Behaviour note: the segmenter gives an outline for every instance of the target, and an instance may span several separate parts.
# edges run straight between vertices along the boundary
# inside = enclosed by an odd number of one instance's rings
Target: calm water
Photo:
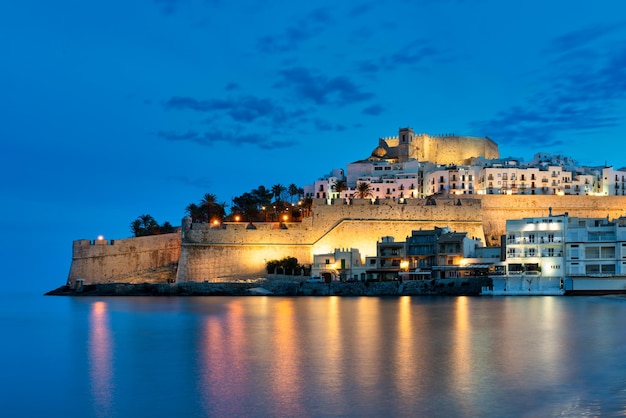
[[[4,295],[0,309],[0,324],[2,328],[0,414],[5,417],[73,417],[272,416],[276,417],[371,416],[483,417],[626,416],[626,299],[614,297],[424,298],[270,298],[266,297],[130,298],[74,298]]]

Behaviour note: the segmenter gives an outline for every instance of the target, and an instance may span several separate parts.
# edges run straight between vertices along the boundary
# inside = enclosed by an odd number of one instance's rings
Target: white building
[[[565,255],[565,290],[570,291],[626,291],[626,218],[621,218],[611,221],[605,218],[600,219],[592,218],[570,218],[567,229]]]
[[[563,295],[564,261],[565,238],[567,226],[568,214],[555,216],[550,213],[548,217],[527,218],[516,220],[507,220],[505,242],[506,254],[504,275],[492,275],[493,288],[483,290],[482,294],[503,295]]]
[[[311,276],[316,277],[322,277],[326,280],[356,281],[361,280],[365,280],[366,265],[364,264],[358,249],[351,248],[349,249],[335,249],[332,253],[322,254],[315,254],[313,264],[311,270]]]

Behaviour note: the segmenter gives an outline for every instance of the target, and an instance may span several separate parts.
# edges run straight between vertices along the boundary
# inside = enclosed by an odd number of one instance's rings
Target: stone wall
[[[73,286],[76,279],[83,279],[85,284],[119,282],[134,276],[148,273],[153,270],[178,262],[181,248],[180,233],[167,234],[124,239],[120,240],[78,240],[73,242],[73,249],[72,262],[68,278],[68,285]]]
[[[374,204],[368,199],[355,199],[347,203],[339,198],[328,204],[324,199],[314,200],[313,215],[300,223],[261,223],[250,226],[245,223],[226,223],[215,228],[205,224],[194,224],[183,230],[182,244],[180,234],[170,234],[113,241],[95,241],[83,240],[74,242],[72,265],[68,280],[71,285],[76,278],[84,278],[86,284],[127,281],[128,277],[179,261],[177,282],[212,280],[218,277],[263,274],[266,261],[286,257],[296,257],[300,264],[312,264],[314,254],[330,253],[336,248],[358,248],[363,257],[376,255],[376,243],[384,236],[392,236],[398,241],[403,241],[415,230],[448,226],[452,229],[479,238],[491,246],[500,246],[500,236],[505,234],[506,219],[547,216],[551,207],[554,216],[568,212],[570,216],[616,218],[625,214],[626,196],[528,196],[476,195],[469,198],[438,198],[435,205],[427,205],[425,200],[412,199],[403,204],[393,200],[385,200]]]
[[[488,159],[499,158],[499,153],[497,144],[493,141],[487,138],[451,135],[449,136],[432,136],[424,134],[416,137],[417,144],[418,148],[416,158],[420,161],[428,161],[440,164],[465,164],[468,159],[474,157],[483,156]]]
[[[287,257],[297,257],[299,264],[312,264],[314,254],[330,253],[336,248],[358,248],[363,257],[376,255],[376,243],[384,236],[392,236],[398,241],[403,241],[415,230],[449,226],[454,230],[468,232],[470,236],[484,240],[479,199],[439,199],[435,205],[428,205],[422,200],[407,200],[405,204],[392,200],[385,200],[374,204],[368,199],[355,199],[348,204],[342,199],[337,199],[329,205],[323,198],[314,201],[313,216],[301,223],[271,224],[255,224],[253,229],[244,223],[226,223],[216,228],[207,224],[194,224],[183,230],[182,252],[176,282],[211,280],[216,277],[240,274],[263,274],[267,261]]]

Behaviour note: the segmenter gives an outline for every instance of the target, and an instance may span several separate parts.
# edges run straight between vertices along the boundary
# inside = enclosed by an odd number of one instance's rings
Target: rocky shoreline
[[[471,279],[450,279],[421,281],[356,282],[308,283],[304,280],[296,281],[288,281],[265,279],[251,281],[217,282],[157,283],[113,283],[84,285],[76,290],[66,285],[48,292],[44,295],[55,296],[401,296],[405,295],[412,296],[424,295],[437,296],[475,296],[480,294],[481,287],[490,284],[490,280],[486,278],[473,278]]]

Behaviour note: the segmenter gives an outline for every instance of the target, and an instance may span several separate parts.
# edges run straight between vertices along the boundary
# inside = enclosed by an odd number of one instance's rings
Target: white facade
[[[367,159],[348,164],[345,176],[342,170],[334,170],[330,175],[316,181],[314,185],[305,188],[305,196],[317,198],[355,198],[358,183],[364,182],[370,184],[372,195],[368,198],[389,199],[412,198],[423,198],[438,194],[452,195],[483,194],[568,195],[626,195],[626,167],[618,170],[611,167],[580,167],[572,158],[545,153],[537,153],[531,161],[527,163],[511,158],[506,159],[488,160],[481,157],[471,159],[471,165],[463,166],[444,166],[409,158],[405,160],[396,155]],[[341,193],[335,193],[333,186],[338,180],[346,180],[347,189]],[[382,143],[398,142],[398,139],[382,138]]]
[[[329,278],[332,280],[350,281],[365,280],[365,275],[366,265],[364,264],[358,249],[352,248],[348,249],[335,249],[332,253],[322,254],[315,254],[313,264],[311,270],[311,276]]]
[[[626,225],[623,225],[623,219],[610,222],[606,219],[593,219],[571,218],[568,226],[566,250],[566,275],[573,277],[581,276],[602,277],[626,276]]]
[[[492,276],[493,288],[483,290],[482,294],[507,295],[540,295],[549,294],[558,295],[563,294],[564,262],[565,239],[568,215],[551,216],[551,214],[547,217],[529,218],[507,221],[505,238],[506,250],[505,270],[503,275]]]

